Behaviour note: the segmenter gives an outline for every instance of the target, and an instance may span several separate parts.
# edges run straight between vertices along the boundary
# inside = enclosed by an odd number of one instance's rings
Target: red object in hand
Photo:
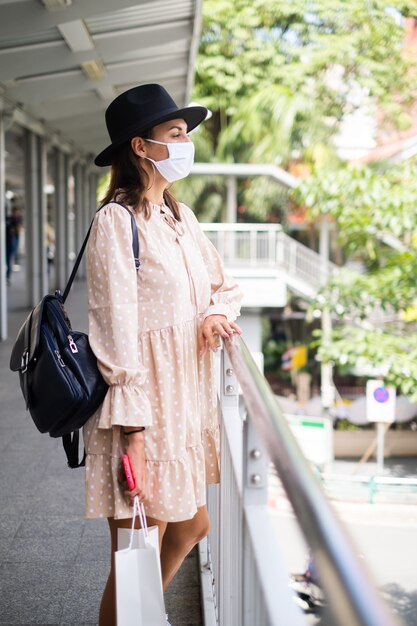
[[[135,479],[134,475],[129,456],[127,454],[123,454],[122,456],[122,460],[127,481],[129,489],[132,491],[135,487]]]

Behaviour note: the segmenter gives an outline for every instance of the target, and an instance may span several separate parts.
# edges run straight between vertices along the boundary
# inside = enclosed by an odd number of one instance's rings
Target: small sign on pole
[[[366,387],[366,402],[367,420],[371,422],[385,422],[392,423],[395,419],[396,397],[396,389],[391,386],[386,386],[382,380],[377,379],[375,380],[368,380]]]
[[[391,386],[386,386],[382,380],[378,379],[368,380],[366,388],[366,412],[368,421],[377,423],[377,467],[382,473],[384,465],[385,429],[385,425],[392,423],[395,419],[396,397],[396,389]]]

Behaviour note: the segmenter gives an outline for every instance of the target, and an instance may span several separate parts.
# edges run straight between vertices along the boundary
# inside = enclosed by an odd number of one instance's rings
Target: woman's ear
[[[132,149],[136,155],[141,157],[145,157],[146,155],[145,141],[140,137],[134,137],[131,141],[131,145]]]

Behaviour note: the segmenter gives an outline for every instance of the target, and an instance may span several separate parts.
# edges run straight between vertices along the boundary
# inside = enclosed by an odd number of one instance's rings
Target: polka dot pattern
[[[181,224],[176,223],[168,208],[155,207],[147,221],[142,214],[135,215],[139,230],[141,269],[136,273],[132,255],[130,217],[119,205],[111,203],[98,212],[91,232],[87,256],[90,343],[97,357],[100,370],[109,386],[104,402],[83,428],[86,451],[86,517],[131,518],[132,510],[124,499],[121,482],[120,460],[128,442],[121,426],[146,426],[145,447],[151,496],[146,508],[148,515],[164,521],[180,521],[192,518],[199,507],[205,504],[205,484],[219,481],[219,432],[212,352],[199,358],[197,344],[198,329],[207,314],[222,313],[232,322],[239,313],[241,293],[235,282],[225,275],[220,257],[201,229],[191,209],[181,204]]]

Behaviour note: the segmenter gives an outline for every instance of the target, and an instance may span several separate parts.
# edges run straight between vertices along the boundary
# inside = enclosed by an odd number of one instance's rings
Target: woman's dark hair
[[[149,176],[145,170],[140,164],[140,160],[133,150],[129,140],[119,148],[115,154],[112,162],[110,182],[106,193],[104,197],[101,201],[100,208],[112,201],[118,201],[129,206],[135,211],[139,212],[143,211],[146,219],[149,219],[151,212],[150,204],[146,197],[146,191],[148,190],[150,181]],[[163,195],[164,201],[171,210],[175,218],[180,221],[181,220],[179,204],[172,194],[166,189]],[[152,129],[141,134],[144,139],[151,138]]]

